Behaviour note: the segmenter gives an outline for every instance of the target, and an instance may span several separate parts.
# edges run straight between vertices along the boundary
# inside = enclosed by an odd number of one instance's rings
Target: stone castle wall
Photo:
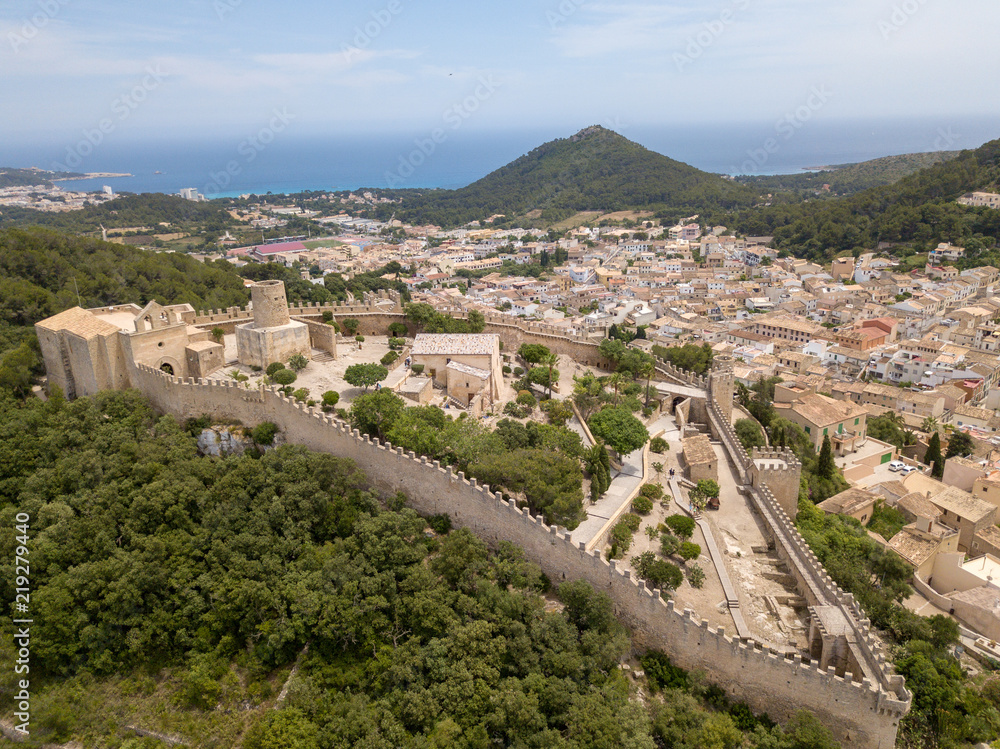
[[[207,414],[220,419],[236,419],[249,426],[268,420],[277,424],[291,443],[353,459],[381,493],[406,492],[412,507],[422,514],[448,513],[456,526],[468,528],[492,544],[505,540],[519,545],[555,582],[581,578],[611,597],[617,615],[633,630],[637,645],[664,650],[681,667],[701,670],[734,697],[784,720],[803,707],[818,716],[845,744],[884,749],[893,747],[899,719],[909,707],[900,677],[890,675],[865,624],[863,647],[870,649],[873,661],[884,666],[874,677],[853,682],[798,656],[787,657],[726,635],[695,619],[690,612],[681,612],[611,563],[572,544],[567,533],[544,523],[482,486],[438,464],[366,438],[334,418],[281,395],[276,389],[248,390],[233,382],[183,380],[141,365],[131,373],[133,382],[159,409],[182,418]],[[826,603],[832,595],[861,621],[863,617],[853,598],[839,592],[765,487],[754,496],[760,510],[781,536],[777,545],[808,568],[803,582],[816,593],[810,598]],[[730,424],[717,426],[727,439],[736,440]],[[722,419],[716,409],[712,419]]]

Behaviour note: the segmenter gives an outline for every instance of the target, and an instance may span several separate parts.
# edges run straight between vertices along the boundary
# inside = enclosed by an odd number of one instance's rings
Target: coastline
[[[114,173],[97,172],[93,173],[87,173],[81,176],[53,178],[49,181],[55,182],[76,181],[94,179],[119,178],[126,177],[133,177],[134,175],[130,173]]]

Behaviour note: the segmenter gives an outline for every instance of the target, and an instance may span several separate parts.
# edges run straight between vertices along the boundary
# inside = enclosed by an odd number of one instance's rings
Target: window
[[[806,434],[810,434],[811,432],[811,428],[808,426],[805,427],[805,432]]]
[[[854,423],[856,427],[858,424],[859,426],[859,418],[860,417],[856,418]]]

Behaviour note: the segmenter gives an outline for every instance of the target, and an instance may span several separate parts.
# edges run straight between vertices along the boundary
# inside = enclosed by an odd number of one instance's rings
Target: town
[[[592,581],[608,573],[588,569],[594,558],[628,579],[670,594],[670,610],[698,619],[732,648],[759,648],[877,694],[879,720],[855,720],[782,693],[765,671],[758,695],[747,673],[735,680],[725,661],[679,651],[668,613],[632,609],[630,587],[612,595],[622,616],[680,663],[707,671],[758,709],[782,715],[781,699],[809,705],[841,738],[872,746],[890,745],[912,698],[886,666],[868,619],[807,551],[795,526],[804,491],[822,513],[851,517],[909,570],[909,612],[955,618],[972,668],[1000,656],[1000,591],[993,582],[1000,571],[1000,434],[1000,295],[1000,270],[970,262],[965,248],[942,243],[907,273],[893,257],[876,251],[835,258],[830,268],[779,254],[768,237],[734,237],[723,227],[701,227],[696,215],[667,228],[637,219],[632,227],[575,228],[558,237],[474,226],[450,231],[379,223],[341,213],[328,217],[340,232],[331,238],[299,238],[220,250],[233,264],[279,264],[314,284],[396,267],[385,279],[403,285],[334,304],[287,301],[282,281],[249,282],[249,307],[195,311],[190,305],[128,304],[63,312],[36,324],[50,385],[71,398],[136,386],[166,413],[254,425],[269,420],[283,439],[354,458],[373,478],[386,473],[386,458],[352,441],[402,439],[385,417],[366,423],[363,408],[436,406],[452,419],[473,417],[488,430],[510,431],[510,423],[556,425],[586,450],[611,450],[607,468],[588,467],[591,502],[577,510],[537,505],[527,489],[517,505],[542,517],[571,551],[565,560],[536,558],[550,576],[573,570]],[[538,539],[510,531],[510,519],[475,520],[479,495],[446,501],[417,465],[410,488],[416,507],[448,510],[456,523],[531,549]],[[620,411],[642,432],[634,442],[600,416]],[[468,328],[462,332],[421,332],[432,316]],[[203,435],[212,449],[239,439],[214,426]],[[253,215],[294,216],[300,208],[259,206]],[[842,704],[864,707],[865,699],[845,691]],[[473,463],[468,471],[490,477],[489,469]]]

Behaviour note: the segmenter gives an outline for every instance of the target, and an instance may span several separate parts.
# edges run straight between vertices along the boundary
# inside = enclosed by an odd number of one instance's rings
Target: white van
[[[889,470],[893,472],[897,472],[903,469],[906,465],[903,461],[894,460],[888,464]]]

